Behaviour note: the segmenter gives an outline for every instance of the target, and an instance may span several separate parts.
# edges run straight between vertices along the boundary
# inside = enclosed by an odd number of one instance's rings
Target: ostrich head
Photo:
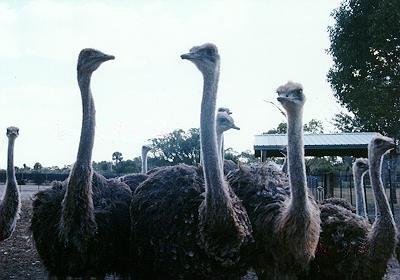
[[[8,138],[14,138],[14,139],[18,137],[19,135],[19,128],[15,127],[8,127],[7,130],[6,134]]]
[[[381,156],[387,152],[397,147],[396,146],[394,139],[387,137],[380,135],[382,134],[376,134],[371,140],[368,147],[369,151],[373,151],[373,153],[380,157]]]
[[[289,81],[289,82],[284,85],[280,86],[277,90],[278,96],[277,100],[282,104],[286,111],[297,111],[297,110],[302,108],[304,104],[306,99],[304,94],[303,93],[303,89],[301,84]]]
[[[146,153],[152,150],[152,148],[151,147],[147,145],[143,145],[142,147],[142,151],[145,153]]]
[[[78,60],[77,70],[80,71],[86,72],[90,72],[90,73],[96,70],[103,62],[114,59],[115,58],[114,56],[105,54],[97,50],[90,48],[86,48],[82,50],[81,51],[79,55]]]
[[[369,170],[369,166],[368,159],[364,158],[360,158],[356,159],[353,165],[353,169],[356,170],[357,170],[362,174],[367,171]]]
[[[232,117],[225,111],[221,112],[220,110],[217,114],[216,121],[216,125],[218,132],[218,133],[222,133],[230,129],[233,129],[240,130],[240,128],[236,126]]]
[[[181,55],[181,58],[189,60],[195,64],[200,71],[204,74],[208,73],[212,73],[219,64],[219,56],[217,47],[213,44],[207,43],[200,46],[196,46],[190,49],[189,53]]]
[[[230,115],[232,114],[232,113],[229,108],[224,107],[220,107],[219,109],[218,107],[218,112],[225,112]]]

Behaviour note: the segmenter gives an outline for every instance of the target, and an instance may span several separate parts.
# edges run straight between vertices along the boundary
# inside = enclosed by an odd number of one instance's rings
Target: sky
[[[275,127],[285,119],[275,108],[263,100],[275,101],[277,87],[290,80],[302,83],[307,99],[304,112],[304,122],[314,119],[322,120],[328,131],[334,129],[330,123],[334,114],[341,110],[325,77],[333,61],[326,51],[329,47],[328,26],[334,23],[331,13],[340,4],[340,0],[260,0],[138,1],[9,1],[0,1],[0,168],[6,167],[7,139],[5,134],[7,126],[18,126],[21,133],[15,144],[15,164],[33,166],[36,161],[45,166],[63,166],[75,162],[79,139],[81,122],[81,100],[76,78],[76,65],[79,52],[82,48],[91,47],[116,56],[115,60],[104,63],[92,76],[92,90],[96,106],[96,133],[93,161],[110,160],[113,152],[120,151],[126,160],[139,156],[141,147],[148,139],[160,136],[179,128],[199,127],[199,118],[202,89],[202,75],[192,63],[180,59],[180,55],[187,52],[193,46],[211,42],[217,44],[221,58],[221,70],[217,105],[230,108],[239,130],[227,131],[224,145],[237,151],[252,150],[254,136]]]

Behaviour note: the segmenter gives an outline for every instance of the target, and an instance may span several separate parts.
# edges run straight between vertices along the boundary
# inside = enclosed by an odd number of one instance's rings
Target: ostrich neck
[[[14,213],[17,209],[19,205],[19,194],[15,175],[14,162],[14,146],[15,138],[9,138],[8,147],[7,175],[6,186],[6,190],[5,190],[3,202],[0,208],[8,212],[8,214]],[[0,217],[8,216],[1,213],[0,212]]]
[[[91,166],[92,154],[93,147],[94,143],[95,125],[95,108],[90,87],[91,74],[85,73],[78,73],[78,81],[81,92],[83,114],[81,132],[80,140],[77,157],[77,163],[84,164]]]
[[[95,111],[94,104],[90,89],[90,85],[91,73],[80,73],[78,70],[78,81],[81,92],[83,115],[80,141],[78,151],[77,158],[69,176],[67,190],[62,205],[62,212],[60,224],[60,232],[66,241],[71,241],[81,250],[86,250],[85,243],[91,235],[95,233],[97,226],[95,220],[92,193],[92,178],[93,172],[91,163],[91,159],[94,140],[95,124]]]
[[[4,239],[9,237],[11,233],[14,229],[16,221],[20,207],[20,197],[16,180],[15,175],[13,160],[14,142],[16,138],[9,138],[8,149],[7,179],[6,183],[6,187],[0,207],[0,240],[4,240]]]
[[[206,196],[205,201],[207,206],[219,207],[221,203],[226,202],[229,196],[226,184],[223,179],[223,174],[220,163],[220,152],[218,151],[216,131],[216,112],[215,114],[216,107],[217,87],[219,76],[219,65],[215,71],[215,72],[204,73],[204,79],[203,96],[201,106],[200,129],[200,134],[201,150],[203,158],[203,169],[205,180],[205,184]]]
[[[221,161],[220,164],[223,172],[224,160],[224,139],[223,132],[222,132],[217,129],[217,140],[218,150],[220,154],[219,158],[220,158]]]
[[[381,220],[383,216],[384,217],[390,217],[390,219],[394,219],[393,218],[387,198],[386,198],[382,180],[381,177],[381,173],[383,156],[377,156],[373,153],[369,153],[370,165],[369,169],[370,175],[371,185],[375,199],[376,217],[377,220]]]
[[[15,184],[16,186],[16,181],[14,163],[14,148],[15,138],[9,138],[8,147],[8,152],[7,171],[7,182],[11,182]]]
[[[142,150],[142,168],[141,166],[142,173],[147,173],[147,159],[148,151]]]
[[[364,195],[363,186],[363,176],[362,172],[358,171],[357,170],[354,174],[354,183],[356,191],[356,208],[357,214],[365,218],[367,218],[366,204]]]
[[[302,108],[300,111],[292,112],[288,110],[288,148],[287,155],[289,170],[289,176],[291,192],[291,206],[297,209],[299,207],[304,208],[307,201],[306,176],[304,157],[303,133],[302,120]]]

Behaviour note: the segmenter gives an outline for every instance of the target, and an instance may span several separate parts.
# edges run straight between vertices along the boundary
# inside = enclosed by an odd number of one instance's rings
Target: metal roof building
[[[368,153],[368,145],[373,136],[377,133],[374,132],[364,132],[360,133],[348,133],[326,134],[304,134],[305,156],[342,156],[367,157]],[[262,160],[269,157],[281,157],[284,155],[280,152],[287,146],[287,134],[263,134],[261,135],[256,135],[254,144],[255,156],[260,157],[261,155]]]

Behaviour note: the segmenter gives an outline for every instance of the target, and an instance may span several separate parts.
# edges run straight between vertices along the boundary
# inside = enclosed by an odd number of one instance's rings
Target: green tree
[[[135,173],[139,173],[141,171],[141,167],[140,160],[139,161],[134,159],[135,160],[125,160],[121,161],[115,166],[114,171],[119,174]]]
[[[174,165],[180,163],[185,163],[190,165],[194,165],[200,162],[200,144],[199,129],[195,128],[192,128],[187,131],[181,129],[177,129],[172,132],[160,137],[154,138],[149,140],[152,144],[153,149],[152,151],[153,157],[149,157],[149,166],[153,166]]]
[[[110,167],[112,166],[112,162],[110,161],[101,161],[99,162],[93,162],[93,164],[92,165],[94,170],[100,172],[100,173],[104,173],[112,171]]]
[[[287,133],[287,124],[286,122],[282,122],[280,123],[279,123],[277,127],[266,132],[268,134],[283,134]]]
[[[305,132],[317,134],[320,133],[324,133],[324,129],[321,121],[315,119],[311,119],[308,123],[304,124],[303,128]]]
[[[36,171],[38,171],[42,169],[43,168],[41,164],[38,162],[37,161],[34,165],[33,169]]]
[[[340,112],[333,117],[332,123],[339,132],[361,132],[363,129],[361,124],[355,117],[350,115],[343,112]]]
[[[308,123],[304,124],[303,128],[305,132],[312,133],[324,133],[324,129],[323,125],[321,121],[315,119],[311,119]],[[286,122],[282,122],[278,124],[277,128],[273,129],[270,130],[265,133],[269,134],[283,134],[287,133],[287,124]]]
[[[112,155],[112,159],[114,162],[115,166],[124,159],[123,158],[123,157],[121,152],[116,151],[116,153],[115,151]]]
[[[327,75],[335,96],[348,111],[355,115],[352,123],[347,116],[341,115],[334,117],[339,121],[338,124],[344,124],[344,130],[378,131],[391,136],[397,136],[400,132],[400,4],[399,0],[345,0],[332,14],[335,20],[335,24],[329,28],[329,35],[331,44],[328,52],[332,56],[334,64]],[[351,128],[354,122],[355,129]]]

